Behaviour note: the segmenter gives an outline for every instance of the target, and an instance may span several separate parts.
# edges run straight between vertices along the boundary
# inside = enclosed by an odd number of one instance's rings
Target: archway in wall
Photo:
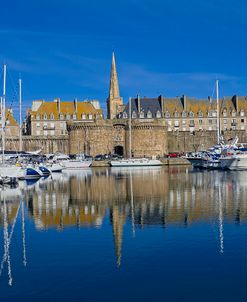
[[[118,145],[114,147],[114,154],[116,154],[120,156],[123,156],[124,154],[124,150],[123,146]]]

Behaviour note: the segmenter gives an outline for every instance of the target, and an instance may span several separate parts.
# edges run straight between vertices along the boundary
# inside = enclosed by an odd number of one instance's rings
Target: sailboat
[[[129,98],[129,158],[125,159],[113,160],[110,161],[110,165],[113,167],[122,167],[141,166],[160,166],[162,165],[161,161],[156,159],[142,158],[133,158],[132,155],[132,137],[131,132],[132,128],[131,117],[132,112],[131,111],[131,98]]]

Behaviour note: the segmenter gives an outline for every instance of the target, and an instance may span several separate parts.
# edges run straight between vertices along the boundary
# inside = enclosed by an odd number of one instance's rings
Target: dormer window
[[[236,115],[236,111],[232,111],[232,117],[235,117]]]
[[[40,115],[38,113],[36,116],[37,121],[38,120],[40,120]]]
[[[123,112],[123,118],[126,119],[128,118],[128,116],[126,112]]]
[[[212,117],[212,111],[209,111],[208,114],[209,117]]]
[[[66,120],[70,120],[70,114],[68,112],[66,115]]]
[[[52,120],[54,120],[54,115],[55,114],[51,113],[50,118]]]
[[[243,117],[245,116],[244,110],[241,110],[240,112],[240,116]]]
[[[89,113],[88,118],[91,120],[93,117],[92,113]]]
[[[46,112],[43,116],[43,119],[46,120],[47,120],[47,116]]]
[[[170,113],[167,111],[166,110],[165,117],[168,118],[170,117]]]
[[[187,117],[187,112],[185,111],[182,112],[182,117]]]
[[[82,120],[85,120],[86,118],[86,114],[84,113],[83,112],[81,116]]]
[[[147,113],[147,118],[152,118],[152,113],[149,109]]]
[[[73,116],[73,120],[76,120],[77,118],[76,113],[74,113]]]
[[[156,118],[161,118],[161,112],[158,110],[156,113]]]
[[[64,118],[64,116],[61,112],[59,116],[60,120],[63,120]]]
[[[217,117],[217,111],[213,110],[215,111],[212,111],[212,115],[213,117]]]
[[[191,111],[190,110],[189,117],[194,117],[194,113]]]
[[[132,114],[132,118],[137,118],[137,115],[135,111],[133,111]]]
[[[198,117],[203,117],[203,115],[202,111],[199,111],[198,113]]]
[[[140,118],[144,118],[144,111],[142,109],[140,113]]]

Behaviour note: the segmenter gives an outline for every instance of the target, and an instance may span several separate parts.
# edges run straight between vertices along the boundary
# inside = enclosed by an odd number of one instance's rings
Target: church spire
[[[116,69],[115,56],[113,51],[112,56],[111,72],[110,77],[110,89],[109,94],[110,98],[115,99],[120,98],[119,88],[118,81],[117,73]]]
[[[113,51],[112,56],[111,70],[110,77],[110,82],[109,95],[107,101],[107,117],[110,119],[116,118],[118,113],[119,113],[119,106],[123,104],[122,98],[120,96],[116,67],[115,56]]]

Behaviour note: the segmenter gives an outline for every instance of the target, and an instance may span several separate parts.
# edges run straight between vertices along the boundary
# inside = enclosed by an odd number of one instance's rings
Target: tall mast
[[[20,77],[19,80],[19,151],[22,151],[22,81]]]
[[[216,92],[217,108],[217,142],[219,145],[220,141],[220,114],[219,110],[220,112],[219,107],[219,84],[217,79],[216,81]]]
[[[132,144],[132,139],[131,134],[132,136],[131,129],[131,98],[129,98],[129,158],[132,158],[132,152],[131,154]]]
[[[4,64],[3,69],[3,95],[1,105],[1,111],[2,129],[2,162],[4,165],[4,159],[5,141],[5,111],[6,93],[6,64]]]

